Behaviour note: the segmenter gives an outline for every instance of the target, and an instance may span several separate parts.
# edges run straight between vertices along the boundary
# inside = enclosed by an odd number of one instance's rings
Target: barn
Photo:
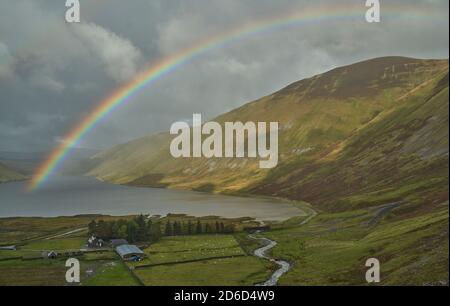
[[[127,245],[129,244],[127,240],[123,239],[112,239],[110,243],[113,248],[117,248],[119,246],[123,245]]]
[[[135,245],[131,245],[125,244],[126,245],[121,245],[116,248],[117,253],[123,260],[128,261],[138,261],[142,260],[145,256],[145,253]]]

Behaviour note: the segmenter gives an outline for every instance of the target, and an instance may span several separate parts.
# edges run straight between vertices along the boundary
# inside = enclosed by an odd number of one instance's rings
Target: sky
[[[132,79],[144,67],[208,37],[248,22],[320,5],[336,4],[336,0],[119,0],[81,0],[81,23],[70,24],[65,21],[65,0],[0,0],[0,151],[27,152],[49,152],[61,142],[65,134],[116,88]],[[448,0],[381,0],[382,22],[369,24],[364,20],[365,0],[337,0],[343,3],[361,7],[361,18],[325,20],[254,35],[204,54],[173,72],[141,92],[106,118],[80,142],[80,148],[102,149],[156,132],[169,131],[171,124],[177,121],[191,119],[193,113],[201,113],[203,117],[209,119],[278,90],[293,82],[340,66],[375,57],[397,55],[421,58],[449,58]],[[441,17],[419,18],[410,15],[414,7],[435,9],[442,12]],[[404,5],[404,14],[393,17],[383,16],[383,7],[393,2]]]

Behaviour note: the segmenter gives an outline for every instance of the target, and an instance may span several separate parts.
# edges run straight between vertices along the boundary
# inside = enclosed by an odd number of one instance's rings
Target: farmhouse
[[[56,259],[59,255],[58,253],[54,251],[49,251],[51,252],[47,252],[46,257],[49,259]]]
[[[145,257],[145,253],[135,245],[131,245],[125,244],[126,245],[121,245],[116,248],[116,251],[121,258],[126,261],[139,261],[143,258]]]
[[[88,240],[87,244],[88,248],[101,248],[105,246],[105,242],[101,239],[96,238],[98,237],[92,236],[88,239]]]

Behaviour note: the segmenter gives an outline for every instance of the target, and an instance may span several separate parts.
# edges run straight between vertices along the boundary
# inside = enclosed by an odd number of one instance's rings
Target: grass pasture
[[[195,262],[171,265],[164,265],[135,270],[135,274],[139,277],[144,284],[150,286],[163,286],[167,285],[178,286],[212,286],[216,285],[221,286],[250,286],[265,281],[269,276],[271,269],[266,262],[257,258],[249,256],[234,258],[214,259]]]
[[[65,276],[66,270],[65,265],[65,261],[59,260],[46,260],[42,259],[36,260],[22,260],[12,260],[0,261],[0,286],[32,286],[36,285],[45,286],[56,286],[65,284]]]
[[[22,250],[29,251],[41,250],[39,251],[62,251],[75,250],[79,250],[85,246],[87,239],[82,237],[78,237],[74,238],[68,238],[46,239],[33,241],[19,248]]]
[[[144,250],[147,256],[147,257],[144,261],[134,264],[134,266],[151,265],[165,264],[199,260],[214,258],[220,258],[238,256],[244,256],[245,252],[241,248],[235,239],[232,235],[207,235],[205,236],[190,236],[172,237],[164,238],[159,242],[151,246]]]
[[[127,267],[123,262],[119,260],[113,261],[101,261],[102,264],[99,266],[95,266],[92,261],[86,264],[95,267],[91,269],[96,268],[94,275],[89,277],[85,277],[85,281],[82,282],[82,285],[89,286],[137,286],[141,284],[131,273]],[[98,261],[94,261],[94,263],[98,263]]]
[[[243,236],[239,241],[231,234],[166,237],[145,249],[148,258],[138,263],[125,263],[112,251],[100,251],[86,252],[78,257],[81,265],[81,286],[120,286],[153,285],[210,285],[214,284],[237,285],[250,285],[264,281],[270,274],[273,268],[270,263],[249,255],[241,246],[245,240]],[[65,262],[66,258],[48,259],[43,257],[44,251],[55,251],[61,253],[84,249],[87,239],[87,231],[77,231],[71,234],[66,233],[84,228],[95,216],[78,216],[80,217],[42,218],[16,218],[0,219],[0,245],[17,245],[17,251],[0,251],[0,285],[44,285],[53,286],[66,285],[65,278],[66,271]],[[186,216],[171,215],[171,218],[179,218],[185,220]],[[100,217],[105,220],[117,218],[118,217]],[[211,221],[212,216],[203,220]],[[241,236],[246,234],[240,233],[235,236]]]
[[[319,214],[304,224],[305,217],[296,217],[284,222],[272,225],[271,229],[258,235],[267,237],[279,243],[270,252],[272,257],[289,261],[294,267],[280,278],[279,285],[365,285],[366,260],[373,257],[379,259],[381,264],[381,285],[448,285],[449,247],[448,203],[428,205],[407,201],[394,205],[384,205],[349,211]],[[210,285],[233,286],[258,284],[268,279],[275,267],[272,263],[253,256],[253,251],[260,246],[260,242],[249,238],[246,232],[237,232],[233,234],[203,235],[165,237],[143,249],[148,258],[138,263],[123,263],[116,253],[110,250],[87,252],[79,257],[81,265],[81,286],[128,286],[145,285],[149,286],[178,285],[206,286]],[[59,217],[39,220],[40,224],[47,224],[49,228],[43,228],[38,234],[46,235],[20,241],[17,251],[0,251],[0,285],[66,285],[64,277],[67,270],[64,258],[52,260],[42,258],[42,252],[52,250],[62,252],[83,249],[87,239],[86,232],[65,236],[58,235],[79,228],[79,222],[62,230]],[[31,217],[30,226],[26,227],[26,219],[17,219],[18,231],[24,231],[23,237],[32,237],[36,235],[33,231],[36,220]],[[0,219],[0,224],[8,224],[8,231],[15,232],[11,219]]]
[[[208,235],[204,236],[189,236],[164,238],[159,242],[144,250],[149,258],[139,263],[129,263],[135,268],[134,273],[145,285],[195,285],[199,286],[210,285],[252,285],[263,281],[267,279],[272,268],[270,264],[253,256],[248,256],[232,235]]]

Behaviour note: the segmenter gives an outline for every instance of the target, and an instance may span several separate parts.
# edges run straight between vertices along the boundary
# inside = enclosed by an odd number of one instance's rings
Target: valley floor
[[[279,243],[270,252],[271,257],[288,261],[293,268],[281,277],[278,285],[365,285],[366,260],[375,257],[381,262],[381,285],[448,285],[449,243],[448,236],[449,218],[448,201],[431,212],[408,218],[398,218],[397,213],[402,207],[399,203],[335,214],[323,213],[306,217],[296,217],[282,223],[273,224],[271,229],[260,234]],[[244,231],[233,234],[166,237],[143,249],[148,256],[144,261],[136,263],[123,263],[112,250],[90,252],[80,256],[82,271],[82,285],[94,286],[99,285],[253,285],[265,282],[278,267],[272,262],[253,256],[254,250],[262,246]],[[91,221],[92,215],[69,218],[18,218],[0,219],[0,245],[17,245],[17,251],[0,251],[0,285],[65,285],[65,259],[42,259],[43,250],[71,251],[83,249],[87,238],[87,230],[83,228]]]
[[[449,219],[448,201],[436,211],[407,219],[397,218],[395,208],[400,209],[398,206],[386,205],[369,209],[332,214],[321,214],[303,226],[282,226],[264,234],[269,238],[279,242],[272,253],[274,257],[286,259],[293,263],[293,269],[280,279],[280,285],[366,285],[365,275],[367,270],[365,263],[370,258],[377,258],[381,265],[381,285],[448,285],[449,277],[448,273],[449,263]]]

